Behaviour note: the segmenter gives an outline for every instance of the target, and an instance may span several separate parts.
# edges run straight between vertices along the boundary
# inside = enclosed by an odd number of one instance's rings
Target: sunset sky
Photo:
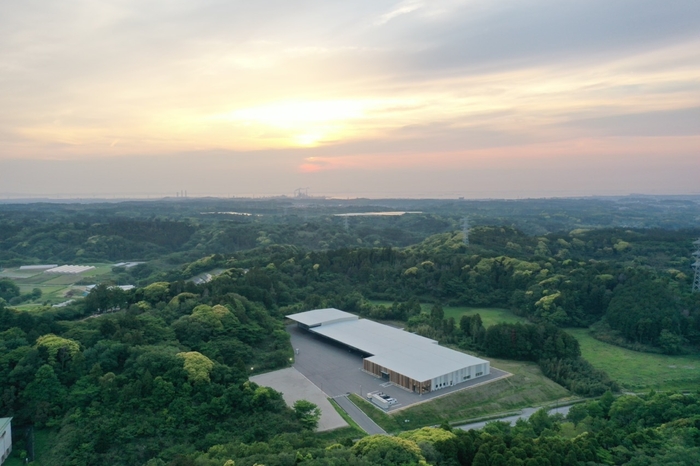
[[[345,197],[528,197],[627,194],[700,194],[700,0],[431,0],[427,1],[241,0],[96,1],[3,0],[0,4],[0,199],[21,196],[161,196],[185,190],[192,196],[291,195],[296,187],[309,187],[309,194]]]

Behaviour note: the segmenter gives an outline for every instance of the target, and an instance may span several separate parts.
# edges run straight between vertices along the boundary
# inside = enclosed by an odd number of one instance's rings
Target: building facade
[[[440,346],[437,341],[372,321],[335,309],[322,309],[289,315],[286,317],[297,322],[299,327],[360,352],[365,355],[363,362],[363,371],[384,379],[408,391],[422,394],[450,387],[480,377],[490,374],[490,363],[471,355]]]
[[[0,418],[0,464],[1,466],[10,455],[12,450],[12,439],[11,422],[12,418]]]

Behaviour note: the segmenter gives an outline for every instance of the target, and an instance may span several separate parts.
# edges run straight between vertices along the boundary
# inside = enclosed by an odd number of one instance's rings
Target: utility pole
[[[464,217],[463,222],[463,227],[464,243],[465,245],[469,245],[469,227],[470,229],[469,221],[467,217]]]
[[[694,277],[692,289],[692,293],[700,292],[700,239],[693,242],[693,243],[698,249],[692,254],[695,258],[695,262],[691,265],[694,269]]]

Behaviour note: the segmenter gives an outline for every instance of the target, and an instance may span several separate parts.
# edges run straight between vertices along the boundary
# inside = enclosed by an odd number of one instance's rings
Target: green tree
[[[310,430],[316,429],[321,416],[321,410],[313,403],[306,400],[299,400],[294,403],[293,408],[297,418],[305,429]]]
[[[58,415],[61,411],[65,400],[66,392],[65,388],[61,384],[53,369],[50,365],[43,365],[38,370],[33,380],[28,384],[22,394],[22,400],[29,410],[28,414],[30,419],[40,427],[44,425],[54,416]]]
[[[442,307],[438,302],[432,306],[430,313],[431,321],[431,325],[435,328],[439,328],[442,324],[444,317],[444,311]]]
[[[375,435],[363,438],[354,445],[352,449],[355,455],[363,458],[368,464],[389,466],[398,465],[412,466],[413,465],[427,465],[419,447],[416,443],[410,440],[397,437],[392,437],[384,435]]]
[[[190,352],[185,352],[179,353],[176,355],[184,359],[184,368],[188,375],[189,380],[193,382],[210,382],[210,374],[214,364],[210,359],[198,352],[194,351]]]
[[[13,298],[20,296],[20,290],[18,286],[10,279],[2,278],[0,281],[0,298],[6,300],[4,301],[9,301]]]

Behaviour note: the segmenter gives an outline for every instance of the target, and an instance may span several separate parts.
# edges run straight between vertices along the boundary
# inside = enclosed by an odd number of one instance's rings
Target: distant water
[[[221,212],[200,212],[200,214],[205,215],[232,215],[249,216],[253,216],[258,214],[247,213],[243,212],[223,211]]]
[[[352,213],[334,214],[334,216],[342,217],[365,216],[400,216],[406,214],[420,214],[423,212],[417,211],[390,211],[386,212],[368,212]]]

